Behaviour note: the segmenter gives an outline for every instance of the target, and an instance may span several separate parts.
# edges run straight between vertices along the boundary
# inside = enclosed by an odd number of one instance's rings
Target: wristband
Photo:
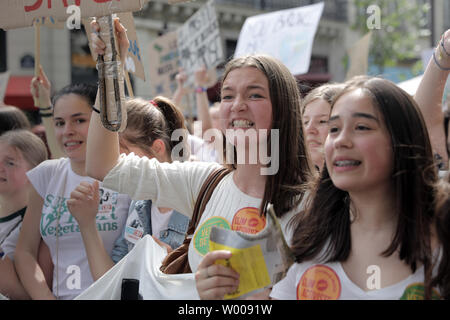
[[[442,66],[439,64],[435,55],[435,53],[433,50],[433,58],[435,62],[435,63],[438,67],[439,68],[442,70],[446,71],[450,71],[450,68],[446,68]]]
[[[39,112],[44,111],[52,110],[53,107],[50,105],[50,106],[42,108],[39,108]]]
[[[42,113],[40,110],[39,112],[39,116],[45,118],[54,116],[53,115],[50,111],[50,113]]]
[[[208,91],[207,90],[207,88],[205,87],[198,86],[195,90],[196,93],[200,93]]]

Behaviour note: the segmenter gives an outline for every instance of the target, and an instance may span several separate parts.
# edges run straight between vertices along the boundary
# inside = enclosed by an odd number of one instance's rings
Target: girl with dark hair
[[[209,233],[213,225],[254,234],[263,230],[266,225],[265,211],[268,204],[273,204],[285,232],[288,220],[296,213],[304,194],[303,183],[310,177],[311,169],[303,139],[300,111],[300,95],[296,81],[285,65],[270,56],[253,55],[232,60],[227,64],[222,82],[220,115],[221,127],[229,152],[229,173],[217,184],[194,232],[188,251],[190,269],[196,273],[197,287],[200,298],[222,298],[228,292],[233,292],[237,287],[235,271],[215,264],[216,259],[230,258],[230,252],[218,251],[209,253]],[[140,158],[132,154],[126,156],[120,155],[118,134],[104,129],[97,115],[92,115],[88,142],[87,172],[110,187],[128,194],[135,199],[151,199],[161,206],[169,206],[190,217],[201,188],[208,176],[221,166],[217,163],[189,162],[159,163],[156,159]],[[116,29],[123,54],[127,51],[128,42],[124,28],[116,21]],[[264,148],[269,151],[270,161],[264,161],[260,156],[252,163],[252,150],[255,146],[260,150]],[[103,47],[103,42],[93,34],[95,48]],[[216,287],[223,278],[230,281],[226,286]],[[231,277],[226,275],[235,272]],[[97,53],[102,54],[99,48]]]
[[[98,182],[91,184],[83,182],[71,193],[71,197],[67,202],[68,208],[79,224],[89,260],[89,264],[94,280],[98,279],[133,248],[135,243],[147,234],[153,235],[154,240],[169,250],[179,247],[183,241],[190,220],[185,216],[170,208],[153,206],[151,200],[138,200],[131,203],[123,234],[116,242],[110,256],[105,249],[98,234],[95,223],[99,199],[98,192]],[[185,142],[187,132],[183,116],[169,99],[162,97],[157,97],[149,102],[139,98],[130,99],[126,101],[127,115],[127,124],[125,130],[119,134],[120,152],[126,154],[133,153],[140,157],[154,158],[161,162],[172,162],[172,158],[176,160],[187,160],[189,156],[188,148],[181,148],[181,154],[175,154],[175,141],[171,140],[172,134],[179,128]]]
[[[433,163],[432,151],[425,123],[415,101],[405,92],[389,81],[378,78],[369,78],[351,82],[336,99],[332,107],[329,122],[329,133],[325,145],[325,166],[320,178],[313,187],[306,212],[296,216],[295,230],[292,245],[296,260],[285,278],[274,286],[270,297],[280,299],[394,299],[407,298],[424,291],[424,284],[430,281],[429,273],[436,244],[431,227],[434,214],[435,190],[433,186],[437,179],[437,173]],[[438,296],[437,290],[427,290],[425,296],[429,298]]]
[[[88,177],[85,170],[86,152],[86,143],[92,107],[95,100],[96,87],[84,84],[74,84],[64,88],[53,98],[53,120],[56,140],[67,157],[45,161],[26,174],[31,183],[26,214],[24,218],[15,254],[15,266],[21,281],[30,297],[34,299],[71,299],[78,295],[93,282],[78,224],[67,208],[67,200],[72,192],[82,181],[93,182],[92,178]],[[130,202],[129,197],[102,187],[103,195],[101,203],[98,208],[97,225],[107,251],[111,252],[115,240],[121,235]],[[44,279],[41,269],[37,263],[37,250],[41,236],[49,248],[54,267],[53,280],[53,288],[49,288]]]

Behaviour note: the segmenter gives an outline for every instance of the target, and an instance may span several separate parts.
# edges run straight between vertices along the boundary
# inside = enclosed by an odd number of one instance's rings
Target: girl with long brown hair
[[[191,270],[197,273],[197,289],[201,298],[222,298],[225,293],[234,291],[235,283],[216,288],[217,278],[222,278],[221,266],[215,265],[214,261],[230,254],[225,252],[209,252],[209,233],[212,226],[219,226],[248,233],[259,233],[266,225],[265,210],[269,202],[273,204],[284,230],[290,217],[296,213],[304,194],[302,185],[309,177],[311,169],[303,139],[300,111],[300,96],[296,80],[285,66],[276,59],[261,54],[234,59],[227,64],[222,83],[220,112],[221,126],[228,148],[230,173],[223,178],[214,190],[190,242],[188,255]],[[215,163],[189,162],[160,163],[154,159],[140,158],[132,154],[126,156],[120,155],[118,134],[107,130],[103,127],[98,116],[93,114],[89,131],[87,167],[88,173],[110,187],[128,194],[133,198],[151,199],[160,205],[169,206],[190,217],[200,190],[207,176],[221,166]],[[128,43],[124,28],[116,21],[116,28],[121,46],[121,52],[125,53]],[[252,162],[252,147],[265,148],[270,159],[257,158]],[[94,37],[95,46],[100,49],[104,45],[99,38]],[[96,53],[103,54],[98,48]]]
[[[308,208],[303,216],[298,214],[292,246],[296,260],[285,278],[274,286],[271,297],[281,299],[394,299],[407,298],[424,291],[425,284],[431,280],[429,274],[437,244],[432,228],[434,210],[435,190],[433,186],[437,179],[437,173],[433,161],[432,151],[425,123],[415,102],[408,94],[389,81],[378,78],[366,78],[350,82],[333,103],[329,120],[329,134],[325,144],[325,166],[317,183],[313,186]],[[436,291],[426,290],[426,298],[439,296]]]

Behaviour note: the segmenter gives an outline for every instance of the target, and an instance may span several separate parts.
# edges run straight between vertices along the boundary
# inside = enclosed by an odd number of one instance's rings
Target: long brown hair
[[[397,225],[394,236],[390,244],[382,254],[387,257],[399,249],[399,257],[415,271],[418,262],[423,263],[426,271],[430,269],[430,228],[434,212],[433,206],[435,194],[433,185],[438,178],[433,162],[432,151],[425,123],[415,101],[405,92],[389,81],[378,78],[369,78],[363,81],[350,83],[336,98],[335,102],[344,94],[356,89],[362,89],[382,115],[391,138],[394,162],[393,166],[392,183],[396,201]],[[351,200],[347,192],[335,187],[325,166],[320,177],[313,187],[309,206],[305,214],[297,216],[293,244],[293,249],[297,263],[318,258],[319,252],[325,252],[320,258],[328,262],[337,261],[345,261],[349,256],[351,248],[350,222],[350,208]]]
[[[450,173],[447,173],[445,177],[438,182],[437,187],[436,212],[435,222],[434,225],[436,229],[437,237],[441,246],[442,254],[438,266],[436,275],[431,282],[430,287],[439,287],[442,298],[447,300],[450,299]]]
[[[268,204],[272,203],[278,216],[280,216],[296,207],[303,198],[304,190],[303,184],[311,177],[311,165],[307,156],[303,135],[300,107],[301,98],[296,80],[287,68],[279,61],[269,56],[263,55],[250,55],[231,60],[225,67],[222,84],[231,71],[238,68],[251,67],[258,69],[268,78],[270,97],[272,105],[272,124],[271,129],[279,129],[279,169],[276,174],[267,176],[264,194],[260,210],[263,215]],[[270,150],[271,141],[268,135],[268,150]],[[234,163],[230,168],[235,169]]]

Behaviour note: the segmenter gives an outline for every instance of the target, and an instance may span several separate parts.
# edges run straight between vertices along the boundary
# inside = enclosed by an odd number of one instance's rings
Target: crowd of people
[[[33,80],[33,95],[40,94],[51,106],[50,110],[42,110],[47,134],[55,143],[50,146],[51,159],[46,145],[30,131],[30,123],[17,107],[0,106],[0,294],[9,299],[74,299],[123,259],[144,236],[148,235],[170,254],[190,238],[204,241],[189,241],[187,268],[194,274],[198,298],[203,299],[221,299],[238,290],[241,274],[217,261],[231,258],[232,253],[225,250],[210,251],[207,236],[214,225],[255,235],[268,227],[267,207],[272,205],[295,260],[283,279],[247,297],[260,299],[450,299],[450,227],[449,120],[441,105],[446,80],[450,72],[450,56],[441,53],[450,51],[450,30],[443,34],[414,98],[393,83],[380,77],[359,76],[342,83],[328,83],[313,89],[303,98],[297,80],[283,63],[267,55],[250,55],[232,59],[227,63],[221,80],[220,103],[210,108],[205,87],[207,81],[205,68],[195,73],[197,108],[203,131],[214,130],[204,140],[191,134],[178,106],[186,78],[181,72],[177,77],[178,89],[174,97],[156,97],[149,101],[139,98],[128,98],[125,103],[127,126],[123,132],[110,131],[103,126],[96,101],[97,87],[85,84],[70,84],[50,98],[50,84],[44,73]],[[221,168],[226,168],[223,178],[216,184],[192,235],[187,234],[197,202],[201,202],[204,183]],[[129,42],[123,25],[114,20],[121,57],[126,57]],[[381,276],[374,286],[369,286],[367,269],[377,267]],[[105,45],[95,32],[92,36],[95,53],[102,55]],[[260,150],[268,151],[270,161],[262,156]],[[98,31],[99,25],[94,21],[90,27]]]

